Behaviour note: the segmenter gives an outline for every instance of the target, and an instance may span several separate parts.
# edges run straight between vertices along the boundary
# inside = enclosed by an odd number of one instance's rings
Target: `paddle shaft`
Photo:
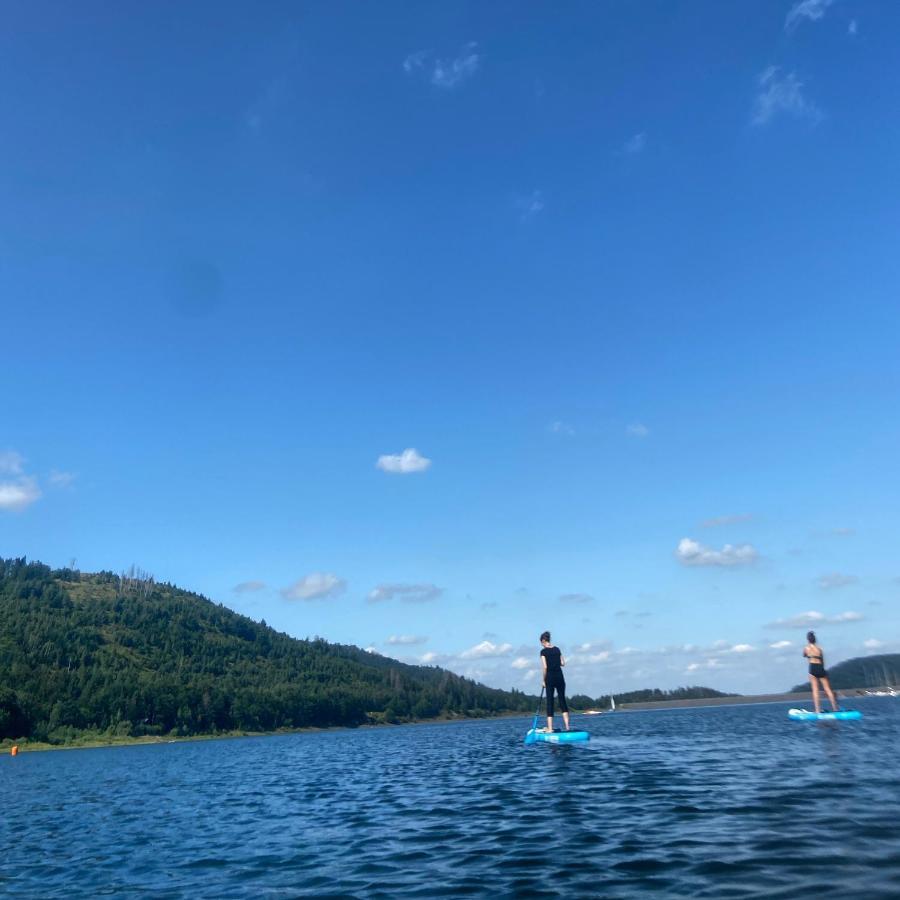
[[[537,722],[543,700],[543,698],[545,687],[543,686],[540,694],[538,706],[534,718],[532,728],[533,731],[537,729]]]

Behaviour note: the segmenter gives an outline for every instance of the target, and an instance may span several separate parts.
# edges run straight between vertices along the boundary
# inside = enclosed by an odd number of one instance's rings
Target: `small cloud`
[[[282,596],[288,600],[302,600],[306,601],[336,596],[343,592],[346,587],[346,581],[331,573],[314,572],[300,579],[290,586],[281,591]]]
[[[523,670],[529,668],[534,664],[532,660],[523,656],[519,656],[513,660],[511,664],[512,668],[519,670]]]
[[[402,65],[404,70],[407,74],[411,74],[415,71],[423,68],[431,53],[429,50],[420,50],[409,54],[404,60]]]
[[[751,123],[757,126],[765,125],[777,115],[783,113],[798,118],[805,118],[818,122],[822,116],[821,111],[803,96],[803,83],[799,81],[793,72],[782,75],[778,66],[770,66],[762,72],[758,79],[758,92],[754,102],[754,108]]]
[[[848,26],[848,34],[851,36],[856,36],[858,32],[858,25],[856,19],[852,19]]]
[[[711,549],[690,538],[684,538],[679,542],[676,552],[676,558],[685,566],[709,566],[732,567],[751,564],[757,561],[759,555],[756,549],[750,544],[735,545],[725,544],[721,550]]]
[[[447,90],[453,89],[473,77],[480,67],[482,56],[477,52],[478,43],[470,42],[464,46],[456,57],[448,60],[435,57],[432,50],[421,50],[411,53],[404,59],[402,66],[407,75],[419,73],[427,74],[432,85]]]
[[[848,586],[859,582],[857,576],[840,574],[836,572],[820,576],[816,581],[817,586],[823,590],[830,590]]]
[[[777,620],[766,625],[767,628],[809,628],[829,624],[841,624],[861,621],[864,617],[859,612],[849,611],[830,616],[815,610],[798,614],[789,618]]]
[[[638,438],[645,438],[649,436],[650,432],[649,428],[642,423],[636,422],[627,426],[626,433],[630,436]]]
[[[23,476],[12,481],[0,482],[0,510],[17,511],[22,511],[40,498],[41,494],[36,481],[33,477]]]
[[[731,647],[729,652],[733,653],[742,654],[754,651],[755,648],[751,645],[741,643],[743,644],[736,644]]]
[[[513,650],[512,645],[508,643],[496,644],[488,640],[484,640],[478,644],[459,654],[459,658],[464,660],[488,658],[506,656]]]
[[[576,604],[581,605],[593,602],[594,597],[586,593],[567,593],[559,596],[559,602],[566,604]]]
[[[251,593],[260,591],[266,588],[265,582],[256,580],[252,580],[239,583],[232,588],[233,592],[239,594]]]
[[[421,603],[435,600],[442,595],[443,589],[431,584],[388,583],[376,586],[368,595],[368,601],[374,603],[397,598],[409,603]]]
[[[422,644],[428,641],[428,636],[408,635],[391,635],[384,643],[388,645],[399,646],[410,646]]]
[[[381,655],[375,646],[370,646],[363,648],[365,652],[370,654]]]
[[[76,478],[76,474],[52,469],[48,477],[48,481],[51,486],[62,489],[68,488],[72,486]]]
[[[452,89],[473,77],[478,70],[482,58],[477,51],[477,43],[471,42],[462,48],[461,52],[455,58],[448,60],[436,59],[431,74],[431,84],[444,89]]]
[[[0,474],[11,475],[19,475],[23,474],[24,459],[19,453],[9,450],[0,452]]]
[[[781,640],[768,645],[772,649],[777,649],[775,650],[784,649],[793,646],[793,642],[788,640]]]
[[[688,665],[686,671],[688,672],[692,672],[703,669],[713,669],[720,668],[722,664],[720,660],[716,658],[710,658],[702,662],[695,662]]]
[[[646,134],[642,132],[634,135],[625,142],[623,146],[623,152],[632,155],[640,153],[645,149],[646,143]]]
[[[532,220],[545,209],[545,202],[541,190],[533,190],[529,195],[515,197],[515,205],[520,213],[520,221],[525,222]]]
[[[864,641],[863,646],[867,649],[877,649],[881,648],[885,646],[884,642],[877,639],[871,638]]]
[[[420,658],[420,662],[426,665],[440,665],[449,661],[452,658],[446,654],[432,651],[430,651],[423,654]]]
[[[812,22],[821,20],[825,15],[827,8],[832,4],[833,0],[800,0],[792,6],[787,15],[784,27],[786,32],[793,32],[804,20]]]
[[[710,518],[705,520],[700,523],[700,527],[705,528],[712,528],[741,523],[749,521],[753,518],[751,514],[731,514]]]
[[[393,474],[406,474],[422,472],[428,469],[431,465],[431,460],[423,456],[414,448],[407,448],[401,454],[385,455],[380,456],[376,464],[377,468],[385,472]]]
[[[574,436],[576,432],[573,426],[561,421],[553,421],[548,427],[548,431],[555,434],[559,434],[567,436]]]

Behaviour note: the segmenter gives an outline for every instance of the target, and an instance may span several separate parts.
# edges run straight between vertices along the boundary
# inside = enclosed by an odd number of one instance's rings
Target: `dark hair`
[[[540,641],[543,642],[545,641],[549,643],[551,639],[550,631],[544,631],[540,636]]]
[[[816,634],[812,631],[807,632],[807,641],[811,644],[816,644]]]

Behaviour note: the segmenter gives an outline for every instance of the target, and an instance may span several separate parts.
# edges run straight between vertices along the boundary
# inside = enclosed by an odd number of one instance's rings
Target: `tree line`
[[[0,739],[7,737],[66,743],[86,732],[114,735],[190,735],[237,731],[263,731],[310,726],[354,726],[374,721],[399,722],[443,716],[481,716],[532,709],[535,699],[520,692],[493,689],[436,667],[412,666],[349,646],[318,639],[297,640],[200,596],[154,580],[144,572],[83,574],[73,569],[56,569],[23,559],[0,560]]]

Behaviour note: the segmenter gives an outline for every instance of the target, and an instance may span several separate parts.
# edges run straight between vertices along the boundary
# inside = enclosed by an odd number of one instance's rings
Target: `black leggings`
[[[569,712],[565,696],[565,683],[562,679],[551,683],[548,683],[546,687],[547,701],[547,716],[551,718],[554,714],[554,689],[558,697],[561,712],[565,713]]]

